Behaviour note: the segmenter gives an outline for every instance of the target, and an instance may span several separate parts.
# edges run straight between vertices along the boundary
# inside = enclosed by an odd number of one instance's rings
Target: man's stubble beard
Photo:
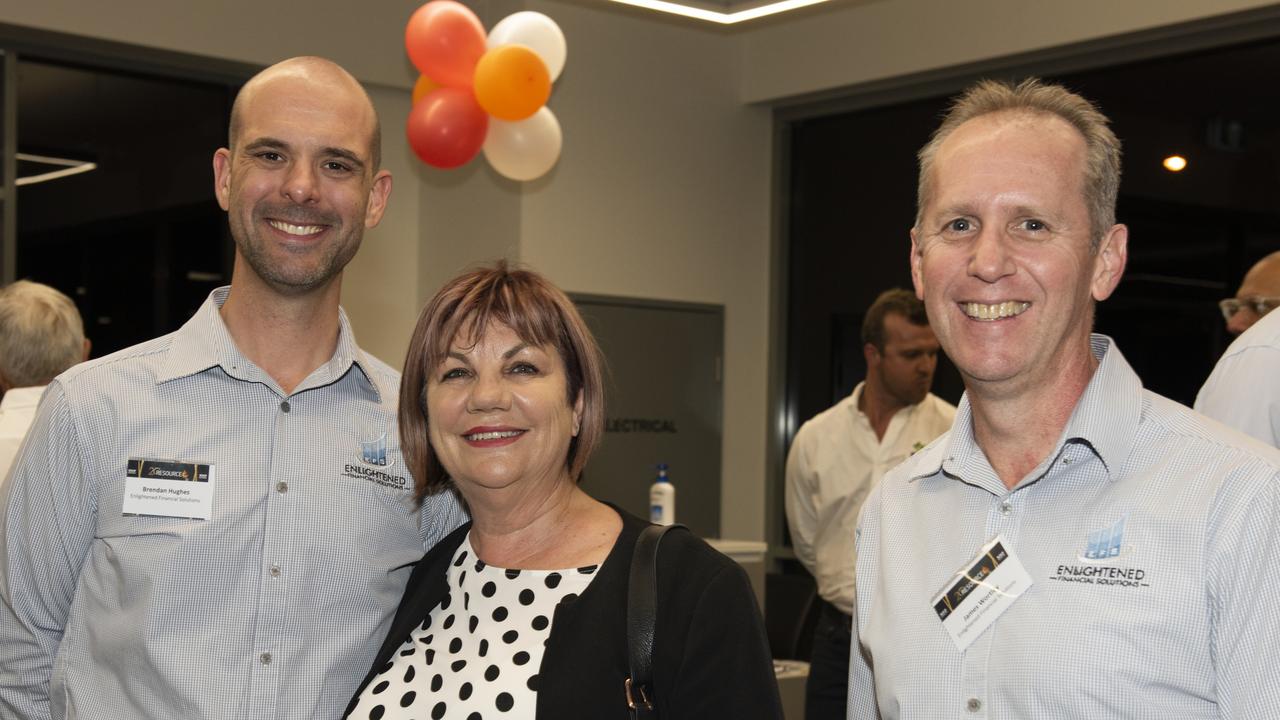
[[[327,231],[340,233],[340,237],[330,239],[322,246],[295,253],[288,250],[281,250],[287,262],[280,262],[267,251],[270,241],[261,237],[257,227],[265,224],[265,218],[255,211],[253,227],[247,229],[234,213],[229,213],[230,230],[238,252],[257,276],[274,289],[284,295],[299,295],[322,287],[339,275],[355,255],[362,242],[363,227],[345,228],[334,217],[272,210],[271,216],[298,225],[322,224],[329,226]],[[289,260],[291,256],[305,260],[296,267]]]

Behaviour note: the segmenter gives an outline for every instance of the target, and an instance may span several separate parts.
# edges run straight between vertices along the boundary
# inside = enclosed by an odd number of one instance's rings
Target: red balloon
[[[406,50],[414,66],[424,75],[443,86],[463,88],[471,86],[476,64],[487,48],[483,25],[475,14],[467,7],[453,0],[433,0],[421,6],[409,19],[405,33]]]
[[[435,167],[446,169],[457,167],[468,162],[479,152],[487,135],[489,119],[487,114],[477,103],[469,90],[445,87],[434,90],[413,107],[408,117],[406,132],[411,148],[422,161]]]

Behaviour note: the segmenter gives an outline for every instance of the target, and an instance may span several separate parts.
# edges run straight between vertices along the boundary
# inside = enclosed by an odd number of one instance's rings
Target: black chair
[[[777,659],[793,659],[806,661],[810,660],[813,632],[821,609],[814,580],[808,573],[792,574],[769,573],[766,578],[765,604],[766,628],[772,656]]]

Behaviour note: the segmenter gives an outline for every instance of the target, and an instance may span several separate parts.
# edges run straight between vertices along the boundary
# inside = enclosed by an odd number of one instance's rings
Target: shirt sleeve
[[[669,704],[673,720],[702,720],[708,718],[733,718],[737,720],[783,720],[777,681],[759,609],[746,573],[736,563],[719,570],[709,582],[697,602],[690,625],[690,632],[678,675],[679,684]]]
[[[424,497],[420,511],[420,532],[423,542],[424,551],[428,551],[440,541],[462,525],[470,520],[469,513],[461,501],[456,491],[450,488],[437,493]]]
[[[1222,359],[1198,394],[1195,405],[1197,411],[1273,446],[1280,447],[1280,348],[1258,346],[1249,348]]]
[[[877,719],[881,717],[877,706],[871,658],[861,642],[870,615],[871,599],[876,591],[878,576],[879,546],[878,531],[881,488],[878,483],[864,503],[859,518],[855,538],[857,589],[853,616],[854,638],[850,650],[847,720],[860,720]]]
[[[817,508],[815,503],[816,483],[810,464],[807,449],[807,434],[803,426],[794,439],[787,459],[785,477],[785,507],[793,548],[797,558],[808,571],[816,576],[816,553],[814,542],[817,520]]]
[[[64,389],[55,381],[44,395],[29,435],[14,465],[0,503],[0,599],[0,717],[28,720],[43,720],[51,717],[49,690],[53,661],[61,641],[82,564],[93,540],[96,517],[95,495],[83,474],[79,444]]]
[[[1280,474],[1274,474],[1256,493],[1239,493],[1218,507],[1208,535],[1207,568],[1211,626],[1210,637],[1218,704],[1222,718],[1232,720],[1273,718],[1280,705],[1280,684],[1276,680],[1276,670],[1280,664],[1280,596],[1275,591],[1280,585]],[[1224,493],[1229,492],[1232,480],[1228,479]]]

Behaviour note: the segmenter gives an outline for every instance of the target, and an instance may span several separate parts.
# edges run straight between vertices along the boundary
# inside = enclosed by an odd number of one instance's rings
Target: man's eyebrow
[[[288,149],[288,144],[282,140],[269,137],[262,137],[254,140],[246,144],[243,149],[247,152],[263,149]]]
[[[344,148],[336,147],[324,147],[321,152],[326,156],[339,158],[358,169],[363,170],[365,167],[365,161],[355,153]]]
[[[958,216],[968,216],[977,214],[975,208],[969,204],[957,204],[944,207],[939,207],[932,212],[926,215],[926,217],[935,218]]]

